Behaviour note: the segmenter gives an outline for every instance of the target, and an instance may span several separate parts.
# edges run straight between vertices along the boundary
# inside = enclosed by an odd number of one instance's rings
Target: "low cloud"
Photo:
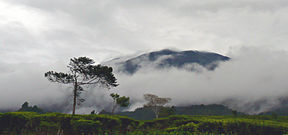
[[[86,91],[81,95],[87,99],[82,105],[78,106],[77,113],[89,113],[93,110],[100,111],[103,109],[110,110],[112,101],[108,93],[116,92],[122,95],[131,97],[132,105],[126,110],[132,110],[143,105],[145,102],[142,94],[149,93],[155,94],[161,97],[169,97],[173,99],[170,105],[182,106],[196,104],[224,104],[231,108],[250,113],[258,113],[270,110],[281,105],[281,100],[288,97],[288,85],[287,81],[288,73],[288,59],[287,61],[288,53],[284,51],[274,51],[256,48],[243,48],[236,51],[231,52],[231,60],[219,63],[219,67],[213,71],[209,71],[202,67],[193,65],[187,67],[193,66],[199,72],[191,72],[184,69],[172,68],[160,69],[150,65],[146,67],[142,67],[139,71],[132,75],[128,75],[121,73],[115,73],[117,79],[120,85],[114,89],[109,90],[104,88],[94,87],[85,87]],[[0,76],[1,81],[0,83],[2,92],[0,100],[1,110],[6,109],[17,109],[26,101],[33,105],[37,105],[48,110],[70,113],[72,106],[72,87],[68,85],[64,85],[50,82],[42,75],[47,71],[52,70],[66,72],[65,63],[60,62],[49,65],[28,64],[9,66],[10,68],[1,67],[8,70]]]
[[[164,97],[168,97],[172,98],[172,105],[182,106],[196,104],[213,104],[215,103],[228,105],[231,108],[250,113],[257,113],[266,111],[280,104],[280,98],[288,96],[288,86],[287,82],[288,72],[288,67],[287,52],[279,52],[254,48],[243,48],[232,56],[230,61],[220,63],[219,67],[213,71],[209,71],[202,67],[201,72],[190,72],[186,70],[176,68],[161,70],[153,68],[145,67],[132,76],[122,74],[118,76],[120,85],[118,89],[121,94],[129,96],[136,102],[138,103],[135,107],[140,106],[144,103],[143,94],[148,93],[152,93]],[[196,67],[201,69],[201,66]]]

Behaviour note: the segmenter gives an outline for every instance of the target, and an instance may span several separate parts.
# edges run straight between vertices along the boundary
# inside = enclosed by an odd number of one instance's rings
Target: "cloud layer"
[[[285,0],[245,0],[231,1],[227,0],[199,1],[195,0],[189,1],[184,0],[180,1],[166,0],[152,1],[148,0],[132,1],[134,0],[120,1],[113,1],[89,0],[85,1],[71,0],[69,2],[62,0],[27,0],[23,1],[15,0],[1,0],[0,12],[1,61],[24,61],[49,62],[61,59],[64,60],[74,56],[87,55],[95,58],[96,61],[100,62],[114,57],[142,51],[158,50],[165,48],[192,49],[210,51],[227,54],[231,48],[247,46],[259,46],[267,48],[287,50],[287,35],[288,29],[286,26],[288,19],[286,14],[288,10],[288,2]]]
[[[238,54],[233,56],[231,60],[220,64],[220,66],[214,71],[208,71],[203,68],[198,72],[189,72],[183,69],[173,69],[155,70],[152,65],[142,68],[142,70],[131,76],[119,75],[120,93],[132,97],[136,102],[135,106],[140,105],[140,106],[145,102],[143,99],[143,94],[150,93],[164,97],[168,97],[172,98],[172,105],[182,106],[194,104],[215,104],[215,103],[228,105],[230,107],[237,110],[250,113],[257,113],[267,111],[280,105],[280,98],[286,98],[288,95],[288,86],[287,82],[288,70],[287,72],[288,62],[286,58],[288,54],[287,52],[274,52],[257,48],[244,48],[239,50]]]

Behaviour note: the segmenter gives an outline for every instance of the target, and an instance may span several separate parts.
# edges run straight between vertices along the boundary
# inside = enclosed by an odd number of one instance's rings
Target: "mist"
[[[280,99],[285,98],[288,94],[288,86],[287,82],[288,72],[288,61],[287,59],[288,53],[284,51],[274,51],[266,49],[254,48],[242,48],[230,53],[231,53],[231,60],[226,62],[221,62],[216,70],[210,72],[201,66],[189,65],[198,68],[197,72],[191,72],[184,69],[170,68],[162,69],[148,68],[153,66],[150,65],[141,69],[136,74],[132,75],[118,74],[117,78],[119,79],[120,86],[118,87],[120,95],[126,95],[132,98],[134,102],[131,108],[132,110],[138,107],[141,107],[145,101],[143,99],[143,94],[148,93],[156,94],[161,97],[169,97],[173,99],[170,105],[182,106],[198,104],[223,104],[233,109],[251,114],[264,112],[274,108],[280,105]]]
[[[82,93],[82,97],[86,98],[86,101],[77,107],[77,113],[89,113],[93,110],[100,111],[103,109],[110,110],[111,108],[112,98],[108,95],[115,92],[121,95],[130,97],[131,101],[131,107],[124,109],[131,111],[139,107],[142,107],[145,102],[143,98],[143,94],[148,93],[155,94],[161,97],[169,97],[173,99],[169,105],[182,106],[201,104],[223,104],[233,109],[251,114],[263,112],[270,110],[281,105],[280,99],[288,97],[288,85],[287,81],[288,75],[288,53],[285,51],[278,51],[266,49],[254,48],[242,48],[229,51],[231,60],[224,62],[220,62],[218,68],[212,71],[207,70],[199,65],[188,65],[185,67],[190,67],[197,68],[197,72],[191,72],[184,69],[172,68],[158,69],[151,65],[145,66],[133,75],[129,75],[115,71],[115,75],[118,80],[119,86],[111,90],[101,87],[85,87],[85,91]],[[8,67],[0,67],[3,69],[0,77],[0,83],[2,91],[0,98],[0,110],[10,109],[15,110],[19,109],[22,104],[27,101],[32,105],[36,105],[47,110],[67,113],[71,113],[72,103],[72,86],[60,84],[50,82],[44,77],[44,73],[50,70],[60,71],[63,72],[67,71],[65,62],[56,62],[49,65],[40,65],[35,63],[25,64],[16,64]]]

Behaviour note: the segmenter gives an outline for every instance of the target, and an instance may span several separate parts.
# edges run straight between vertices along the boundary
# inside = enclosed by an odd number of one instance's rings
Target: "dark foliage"
[[[221,105],[214,104],[212,105],[195,105],[182,107],[180,106],[176,106],[172,108],[168,107],[161,108],[160,111],[159,117],[166,117],[170,115],[176,114],[177,115],[233,115],[233,110],[232,110],[225,106]],[[130,112],[121,112],[117,113],[117,114],[130,117],[139,120],[151,120],[155,118],[155,114],[148,108],[139,108],[134,111]],[[239,115],[244,115],[244,114],[240,112],[236,112],[238,116]]]
[[[27,102],[25,102],[18,111],[21,112],[34,112],[39,113],[43,113],[45,112],[41,109],[37,107],[39,106],[33,105],[35,106],[29,106],[29,103]]]
[[[69,84],[73,85],[73,110],[72,114],[76,114],[75,113],[76,104],[81,105],[79,104],[85,101],[85,99],[81,97],[81,92],[85,91],[84,90],[83,86],[86,85],[95,85],[99,84],[108,88],[118,86],[117,81],[116,83],[116,78],[114,77],[113,70],[111,67],[99,65],[94,65],[93,66],[94,62],[92,59],[85,57],[81,57],[77,58],[74,58],[70,59],[70,62],[68,66],[69,70],[70,70],[69,73],[56,72],[52,71],[47,72],[44,74],[47,79],[52,82],[55,82],[65,84]]]
[[[125,96],[121,96],[116,93],[111,93],[110,96],[112,97],[113,101],[112,109],[111,113],[114,114],[115,111],[118,106],[123,107],[128,107],[130,104],[129,99],[130,101],[130,98]]]

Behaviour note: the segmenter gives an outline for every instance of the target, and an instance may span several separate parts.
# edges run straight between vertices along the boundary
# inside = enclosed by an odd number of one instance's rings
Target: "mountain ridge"
[[[217,67],[219,62],[224,62],[230,60],[230,58],[226,56],[211,52],[200,51],[192,50],[179,51],[168,49],[163,49],[163,50],[146,53],[124,60],[121,60],[121,58],[117,58],[109,61],[105,63],[111,63],[109,64],[111,65],[107,64],[117,70],[116,71],[125,73],[129,74],[133,74],[140,70],[140,69],[153,66],[158,69],[165,68],[169,68],[173,67],[178,68],[183,68],[187,65],[192,64],[197,64],[207,69],[208,70],[213,70]],[[194,71],[196,69],[190,68],[190,71]]]

